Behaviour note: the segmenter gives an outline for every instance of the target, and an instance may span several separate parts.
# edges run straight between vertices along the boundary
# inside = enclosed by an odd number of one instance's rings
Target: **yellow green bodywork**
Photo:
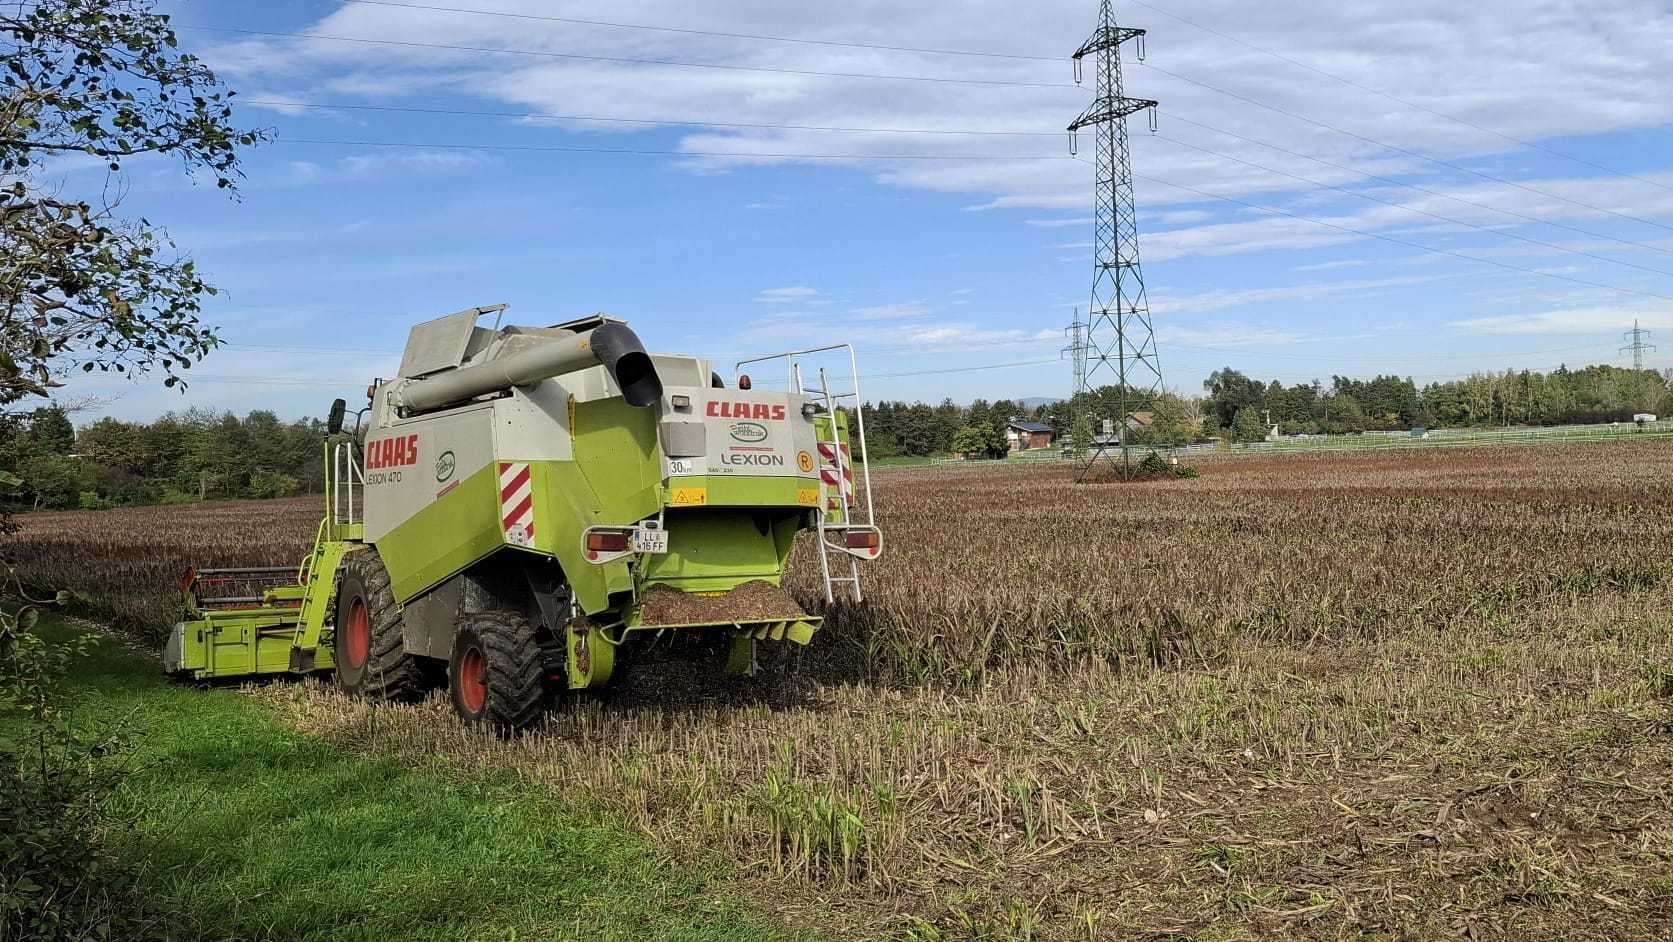
[[[665,479],[653,410],[632,408],[618,398],[571,404],[572,460],[528,460],[534,512],[532,535],[526,545],[510,544],[501,519],[500,469],[504,456],[453,482],[432,501],[375,541],[397,602],[406,604],[499,551],[531,553],[556,560],[586,624],[568,634],[568,683],[578,688],[607,682],[614,665],[614,649],[631,631],[731,626],[737,638],[729,665],[736,669],[749,663],[752,639],[809,641],[820,624],[817,617],[642,626],[638,602],[651,587],[663,586],[705,596],[719,595],[747,582],[764,581],[778,587],[797,533],[821,510],[829,520],[840,520],[847,509],[816,478],[710,473]],[[324,670],[332,668],[331,622],[339,567],[347,554],[366,548],[362,524],[333,522],[337,496],[327,489],[325,518],[296,584],[268,590],[260,606],[203,611],[176,627],[180,671],[198,679]],[[582,535],[591,526],[617,527],[659,518],[669,535],[668,552],[595,563],[587,559]],[[815,418],[819,441],[849,440],[845,413]]]

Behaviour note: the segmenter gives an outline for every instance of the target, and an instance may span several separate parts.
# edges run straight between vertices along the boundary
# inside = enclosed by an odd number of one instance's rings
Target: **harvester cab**
[[[602,687],[653,639],[723,656],[728,671],[753,673],[757,643],[810,643],[822,623],[783,590],[783,572],[799,532],[816,541],[826,602],[862,600],[861,564],[881,554],[865,462],[857,367],[851,347],[827,347],[764,358],[786,365],[786,388],[763,392],[741,371],[766,361],[743,361],[730,387],[702,357],[649,354],[626,323],[601,315],[548,327],[501,326],[505,305],[463,311],[413,327],[397,378],[373,385],[363,431],[342,432],[347,407],[334,403],[325,444],[326,508],[312,551],[296,570],[200,570],[183,587],[188,615],[169,639],[165,669],[193,680],[333,670],[339,686],[371,697],[410,702],[443,683],[461,717],[506,730],[535,723],[551,689]],[[205,596],[205,588],[253,581],[259,588]]]

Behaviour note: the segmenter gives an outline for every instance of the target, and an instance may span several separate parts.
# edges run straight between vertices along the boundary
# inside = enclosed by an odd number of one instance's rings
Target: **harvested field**
[[[1200,479],[1078,489],[1061,469],[990,467],[877,473],[886,558],[869,568],[870,603],[836,610],[812,649],[793,661],[801,683],[746,683],[689,697],[647,680],[604,700],[581,698],[557,710],[543,733],[506,744],[461,730],[443,704],[373,709],[318,684],[265,686],[253,694],[300,728],[364,751],[418,760],[441,753],[463,774],[513,774],[639,829],[675,857],[723,856],[736,869],[739,891],[802,933],[857,939],[1389,938],[1663,939],[1673,919],[1673,519],[1673,442],[1202,461]],[[172,583],[178,563],[273,564],[296,561],[312,532],[315,505],[298,501],[28,517],[18,557],[30,582],[78,588],[102,614],[143,629],[173,621]],[[791,593],[814,609],[816,566],[802,560]]]

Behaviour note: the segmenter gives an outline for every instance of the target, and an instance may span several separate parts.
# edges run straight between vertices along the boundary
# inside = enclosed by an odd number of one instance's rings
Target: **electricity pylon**
[[[1085,481],[1102,467],[1125,477],[1133,466],[1127,437],[1131,412],[1153,403],[1161,388],[1162,378],[1139,259],[1137,226],[1126,117],[1148,109],[1153,124],[1157,101],[1125,97],[1119,50],[1125,42],[1137,40],[1141,61],[1145,30],[1117,26],[1111,0],[1102,0],[1099,25],[1073,56],[1076,82],[1081,81],[1082,63],[1086,56],[1095,56],[1095,100],[1068,128],[1074,153],[1078,130],[1096,128],[1094,274],[1085,338],[1085,369],[1077,378],[1076,394],[1090,394],[1096,385],[1113,381],[1119,389],[1121,414],[1115,418],[1120,444],[1119,464],[1108,441],[1099,442],[1078,462],[1077,481]]]

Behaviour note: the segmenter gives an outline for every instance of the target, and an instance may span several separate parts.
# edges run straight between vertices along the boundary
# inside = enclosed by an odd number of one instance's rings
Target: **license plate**
[[[639,553],[666,554],[668,550],[668,531],[659,529],[635,529],[630,535],[630,545],[633,552]]]

